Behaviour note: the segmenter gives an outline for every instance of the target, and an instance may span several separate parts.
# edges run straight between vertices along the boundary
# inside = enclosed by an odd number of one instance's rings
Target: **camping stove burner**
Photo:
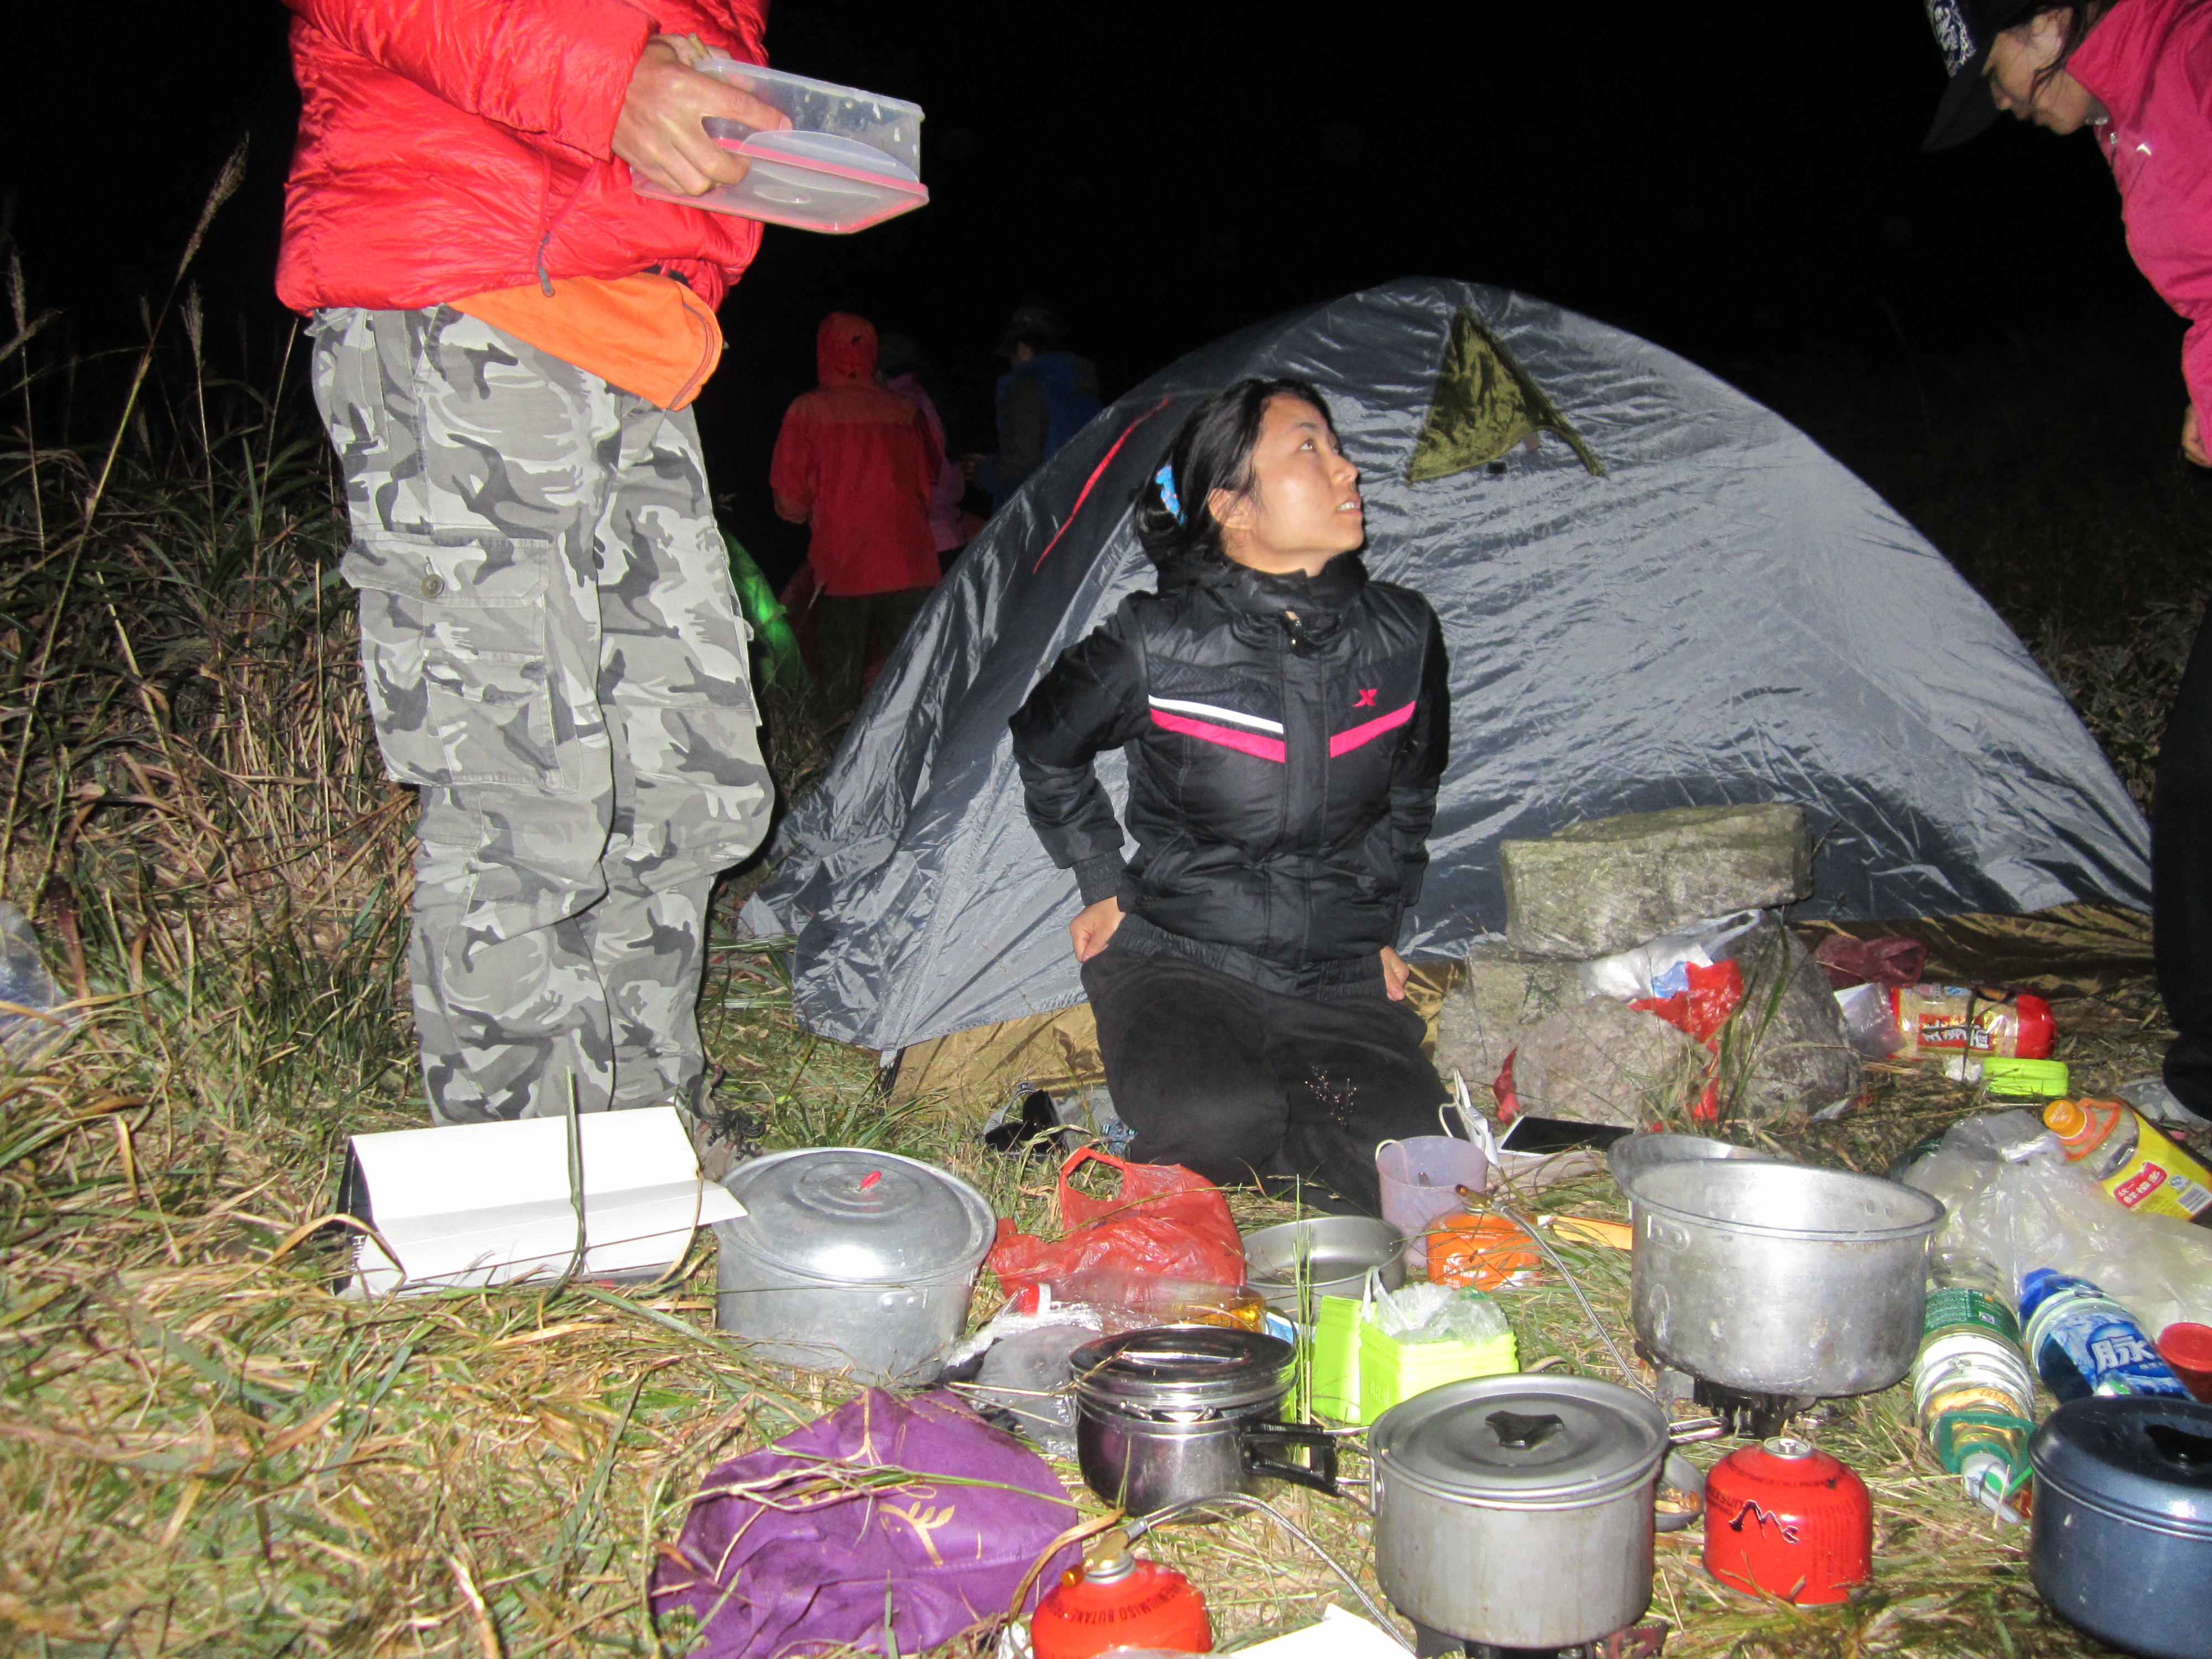
[[[1782,1434],[1790,1419],[1818,1403],[1817,1397],[1765,1394],[1740,1390],[1699,1378],[1695,1380],[1692,1398],[1724,1422],[1729,1432],[1746,1439],[1765,1440]]]
[[[1512,1648],[1466,1641],[1414,1623],[1417,1659],[1442,1659],[1463,1654],[1469,1659],[1660,1659],[1669,1627],[1665,1622],[1655,1620],[1621,1631],[1595,1641],[1554,1650]]]

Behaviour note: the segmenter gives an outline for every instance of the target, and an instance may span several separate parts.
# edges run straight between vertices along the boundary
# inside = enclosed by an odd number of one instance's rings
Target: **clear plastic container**
[[[709,136],[750,163],[744,179],[696,197],[685,196],[636,178],[632,186],[640,196],[814,231],[842,234],[857,231],[926,204],[929,193],[918,177],[921,109],[911,103],[711,54],[695,67],[762,99],[791,118],[789,131],[762,131],[732,120],[708,119]]]

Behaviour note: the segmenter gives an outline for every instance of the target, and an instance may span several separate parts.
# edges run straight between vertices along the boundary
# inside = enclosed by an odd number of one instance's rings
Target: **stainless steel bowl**
[[[1765,1163],[1787,1161],[1753,1148],[1699,1136],[1666,1132],[1644,1131],[1620,1139],[1607,1153],[1608,1170],[1624,1194],[1628,1195],[1632,1182],[1649,1170],[1680,1163],[1726,1160]]]
[[[1358,1297],[1369,1270],[1379,1268],[1382,1287],[1395,1290],[1405,1283],[1405,1234],[1392,1224],[1364,1217],[1340,1216],[1315,1218],[1267,1227],[1244,1237],[1247,1286],[1260,1292],[1271,1307],[1295,1316],[1299,1305],[1299,1280],[1303,1275],[1311,1297]]]

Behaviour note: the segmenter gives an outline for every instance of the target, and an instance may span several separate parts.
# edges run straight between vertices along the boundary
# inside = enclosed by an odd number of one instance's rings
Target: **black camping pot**
[[[1149,1514],[1187,1500],[1231,1493],[1257,1494],[1262,1479],[1287,1480],[1335,1494],[1335,1442],[1325,1431],[1274,1421],[1290,1385],[1294,1355],[1290,1345],[1273,1336],[1223,1327],[1174,1327],[1129,1332],[1086,1345],[1069,1356],[1076,1382],[1078,1461],[1086,1482],[1100,1498],[1135,1515]],[[1295,1445],[1310,1448],[1310,1464],[1299,1464],[1275,1454]]]
[[[2212,1659],[2212,1405],[2168,1396],[2087,1397],[2063,1406],[2039,1428],[2029,1449],[2037,1483],[2030,1542],[2032,1581],[2047,1604],[2064,1619],[2105,1642],[2148,1659]]]

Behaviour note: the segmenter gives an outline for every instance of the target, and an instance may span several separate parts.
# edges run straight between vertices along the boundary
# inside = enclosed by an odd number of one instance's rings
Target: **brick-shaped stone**
[[[1455,1068],[1477,1091],[1493,1080],[1507,1056],[1528,1029],[1566,1004],[1579,1000],[1576,963],[1516,951],[1499,941],[1484,940],[1471,947],[1460,980],[1445,995],[1439,1013],[1435,1061],[1439,1073],[1448,1078]]]
[[[1524,1034],[1515,1054],[1513,1080],[1516,1097],[1523,1110],[1542,1116],[1636,1127],[1679,1120],[1699,1096],[1710,1070],[1711,1056],[1685,1033],[1656,1016],[1607,999],[1595,999],[1558,1010]]]
[[[1500,844],[1508,943],[1524,953],[1586,960],[1626,949],[1697,919],[1795,902],[1811,892],[1811,850],[1802,808],[1793,804],[1680,808],[1590,821],[1540,841],[1505,841]]]

